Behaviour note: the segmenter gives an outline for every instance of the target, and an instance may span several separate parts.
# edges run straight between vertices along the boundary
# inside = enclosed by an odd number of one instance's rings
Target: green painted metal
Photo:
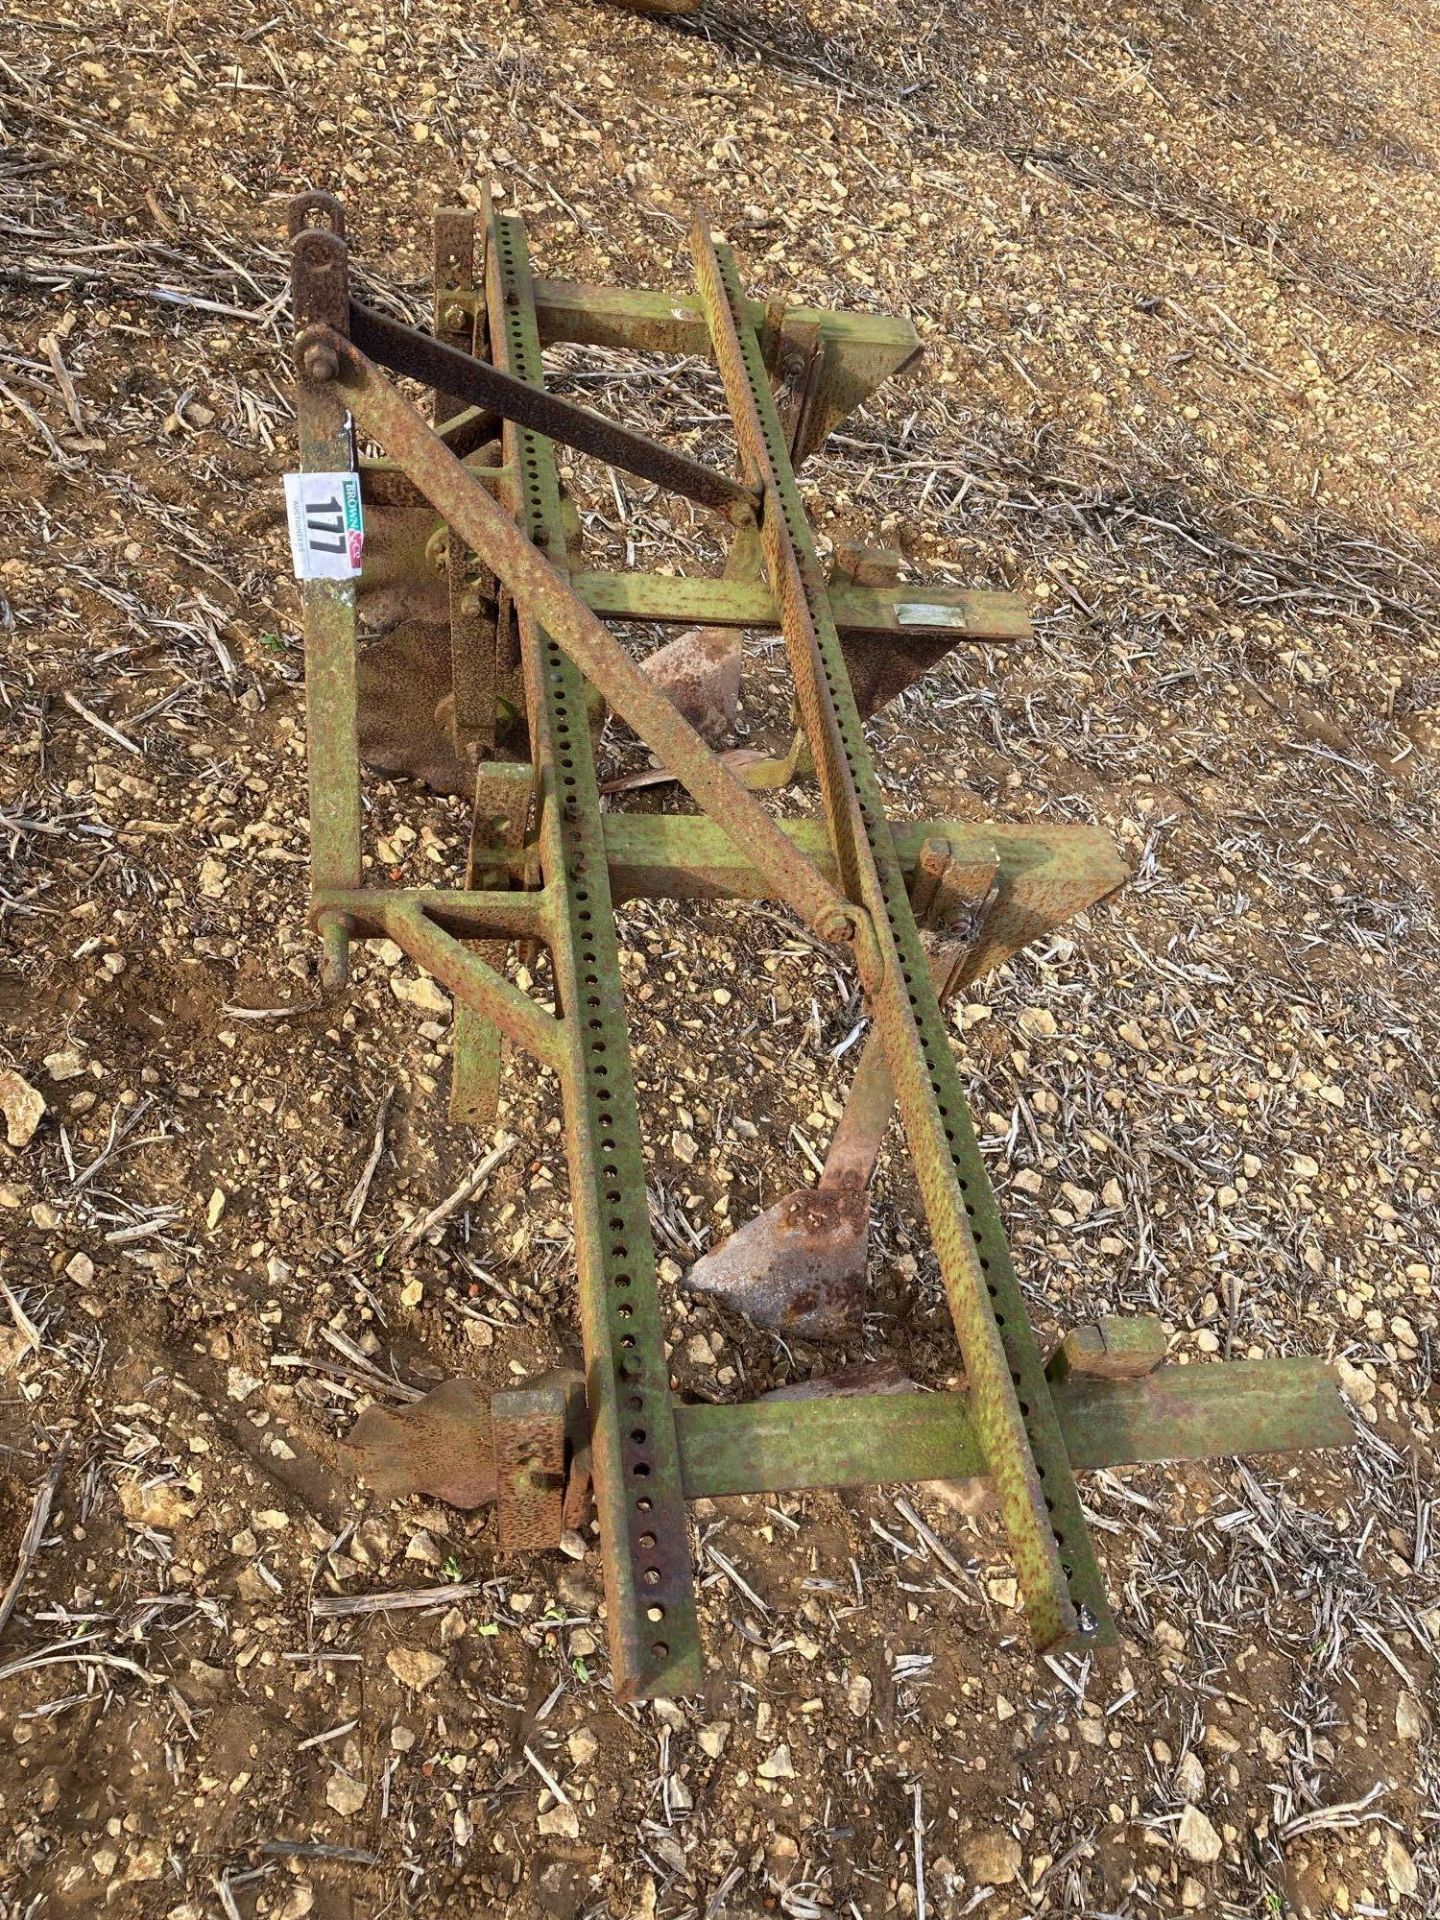
[[[908,885],[926,842],[941,837],[959,859],[981,861],[993,852],[999,858],[997,896],[966,962],[965,980],[977,979],[1023,947],[1052,932],[1120,886],[1126,872],[1104,830],[1081,825],[1026,827],[958,821],[891,822],[896,858]],[[601,824],[613,900],[636,898],[762,899],[770,896],[765,877],[718,826],[699,815],[605,815]],[[381,936],[388,903],[411,903],[440,927],[460,938],[547,939],[551,904],[548,893],[521,890],[534,880],[536,850],[532,847],[495,849],[489,873],[496,880],[509,876],[517,890],[407,889],[321,890],[315,896],[313,912],[345,916],[360,935]],[[807,860],[833,881],[839,873],[822,821],[794,819],[778,823]]]
[[[494,586],[458,538],[445,538],[445,556],[449,610],[453,710],[452,725],[457,748],[483,755],[494,749],[497,699],[494,624],[482,612],[482,589]],[[446,352],[472,356],[477,344],[477,321],[483,331],[483,313],[475,298],[475,216],[469,208],[437,208],[434,227],[433,317],[435,342]],[[464,396],[437,383],[432,390],[432,418],[439,423],[453,419],[465,406]],[[443,435],[459,458],[465,428],[457,435]]]
[[[307,579],[302,585],[305,651],[306,745],[310,801],[312,874],[317,887],[353,887],[361,883],[362,853],[356,674],[355,582]],[[297,329],[312,324],[343,327],[348,304],[348,261],[339,205],[317,195],[310,209],[326,218],[326,226],[301,226],[292,231],[292,283]],[[355,469],[355,445],[349,417],[332,387],[305,379],[302,365],[296,400],[301,469],[312,472],[341,472]],[[329,989],[349,979],[348,929],[342,915],[328,915],[319,925],[324,950],[323,981]]]
[[[363,457],[359,464],[362,498],[367,508],[372,506],[424,510],[423,529],[418,536],[420,550],[442,523],[421,490],[398,463],[385,457]],[[500,434],[501,423],[496,416],[491,430],[473,445],[464,445],[465,436],[447,437],[444,441],[458,457],[462,457],[479,482],[498,497],[504,497],[516,479],[505,467],[481,464],[476,456]],[[387,575],[397,577],[408,564],[401,554],[388,554],[383,564]],[[367,555],[364,570],[367,580],[382,565],[378,557]]]
[[[982,859],[992,851],[999,857],[998,895],[968,956],[965,979],[977,979],[1032,942],[1045,936],[1120,887],[1129,874],[1105,830],[1083,825],[1040,826],[946,821],[919,823],[891,821],[888,826],[901,879],[907,888],[925,841],[940,835],[961,859]],[[670,815],[606,815],[606,843],[615,897],[760,899],[768,896],[767,881],[729,837],[703,817]],[[839,881],[839,868],[822,821],[795,819],[779,822],[784,832],[827,879]]]
[[[456,751],[479,761],[467,888],[479,885],[472,867],[479,821],[479,792],[496,740],[500,712],[497,593],[494,577],[447,529],[444,538],[453,696],[452,725]],[[477,222],[473,209],[460,206],[437,209],[434,217],[433,332],[440,344],[467,355],[485,352],[488,332],[483,294],[476,287]],[[498,1114],[505,1036],[495,1021],[466,999],[456,1001],[451,1030],[450,1122],[457,1125],[492,1127]],[[500,437],[500,416],[466,404],[463,396],[436,385],[431,401],[437,434],[459,458]],[[503,974],[508,957],[508,944],[488,939],[476,947],[477,958],[494,973]]]
[[[767,496],[760,530],[770,583],[782,611],[791,668],[816,764],[831,839],[847,895],[869,913],[871,952],[863,936],[856,949],[863,981],[889,1057],[901,1115],[970,1382],[972,1402],[1036,1642],[1042,1647],[1113,1640],[1113,1622],[998,1212],[979,1150],[889,830],[779,417],[756,333],[747,324],[735,264],[697,218],[692,233],[700,289],[744,462]]]
[[[1047,1363],[1046,1374],[1053,1384],[1072,1376],[1111,1380],[1142,1377],[1159,1367],[1168,1352],[1168,1336],[1163,1323],[1155,1316],[1106,1317],[1095,1324],[1076,1328],[1066,1335]]]
[[[921,354],[919,339],[911,323],[897,317],[794,307],[782,308],[777,331],[775,311],[766,303],[742,300],[743,323],[762,332],[767,360],[775,356],[782,339],[817,346],[820,362],[796,451],[797,460],[807,456],[886,380],[908,371]],[[565,342],[707,356],[711,346],[703,304],[691,294],[622,290],[558,280],[537,281],[537,309],[543,345]]]
[[[1333,1368],[1317,1358],[1298,1358],[1161,1367],[1139,1379],[1090,1381],[1074,1377],[1051,1389],[1074,1468],[1082,1472],[1119,1464],[1209,1459],[1234,1454],[1254,1454],[1352,1446],[1356,1432]]]
[[[596,1503],[601,1527],[610,1648],[615,1688],[624,1697],[646,1697],[695,1691],[701,1682],[701,1663],[688,1534],[646,1195],[646,1178],[583,677],[529,603],[517,600],[535,759],[540,781],[540,844],[545,879],[556,891],[551,951],[569,1054],[563,1084]],[[520,222],[491,217],[487,282],[493,351],[499,365],[538,387],[544,378],[527,247]],[[506,426],[506,454],[524,479],[513,504],[524,530],[563,566],[564,531],[553,451],[540,436],[511,425]]]
[[[908,1391],[714,1406],[684,1405],[676,1411],[686,1498],[873,1485],[881,1472],[891,1484],[984,1477],[986,1462],[968,1394]],[[1304,1358],[1162,1367],[1137,1381],[1066,1384],[1052,1388],[1056,1417],[1074,1471],[1348,1446],[1354,1429],[1332,1369],[1318,1359]]]
[[[1019,596],[938,586],[869,587],[832,581],[827,590],[833,621],[842,635],[865,634],[888,637],[938,634],[973,643],[1008,644],[1031,638],[1029,614]],[[780,618],[773,593],[763,581],[710,580],[638,573],[617,574],[593,571],[572,574],[571,587],[592,610],[606,619],[679,625],[699,624],[754,629],[778,628]]]
[[[338,361],[337,388],[349,401],[358,423],[397,457],[451,527],[488,563],[520,608],[531,609],[609,704],[655,749],[701,807],[747,847],[751,858],[765,871],[775,893],[824,938],[847,939],[850,927],[835,889],[795,851],[778,826],[570,588],[563,575],[565,543],[563,518],[539,545],[526,538],[468,470],[435,437],[419,413],[360,352],[331,330],[313,330],[312,345],[330,350]]]

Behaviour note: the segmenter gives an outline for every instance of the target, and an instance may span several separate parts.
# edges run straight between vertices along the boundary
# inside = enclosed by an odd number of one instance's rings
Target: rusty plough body
[[[1094,828],[890,822],[863,735],[863,721],[961,641],[1023,642],[1029,622],[1011,595],[900,585],[891,558],[848,551],[824,574],[794,473],[837,423],[918,350],[908,324],[747,299],[730,253],[696,220],[694,294],[632,293],[536,278],[520,220],[493,211],[437,215],[435,333],[412,332],[351,300],[341,208],[317,193],[292,206],[295,343],[301,466],[316,476],[355,470],[355,428],[387,457],[358,463],[367,530],[360,607],[403,637],[425,740],[364,754],[475,798],[468,872],[453,890],[376,887],[361,871],[365,651],[357,654],[357,581],[308,578],[304,585],[314,910],[329,985],[344,985],[352,940],[388,936],[455,996],[453,1119],[493,1119],[504,1042],[556,1073],[563,1098],[585,1379],[481,1398],[466,1388],[418,1417],[435,1488],[498,1501],[503,1546],[555,1541],[592,1479],[602,1545],[614,1685],[629,1697],[693,1691],[702,1674],[685,1502],[708,1495],[986,1476],[1005,1524],[1034,1642],[1045,1649],[1105,1645],[1115,1631],[1076,1487],[1077,1470],[1348,1442],[1351,1430],[1329,1371],[1311,1359],[1166,1368],[1153,1321],[1115,1321],[1071,1333],[1046,1365],[1028,1317],[953,1058],[942,1000],[1113,889],[1124,877],[1112,845]],[[685,1406],[671,1394],[614,920],[615,903],[634,897],[777,900],[856,969],[873,1025],[825,1178],[699,1262],[692,1278],[760,1321],[821,1335],[850,1327],[863,1300],[866,1185],[893,1105],[898,1110],[964,1361],[965,1389]],[[800,724],[787,751],[741,760],[716,753],[619,642],[607,622],[780,630]],[[738,480],[546,391],[543,349],[559,342],[711,356],[724,385],[741,459]],[[596,456],[714,511],[733,544],[722,579],[589,570],[557,469],[556,443]],[[603,809],[592,745],[606,706],[630,725],[701,809],[679,818]],[[549,950],[554,1013],[505,977],[508,950],[536,942]],[[819,818],[779,820],[755,792],[814,776]],[[407,375],[434,389],[433,424],[392,382]]]

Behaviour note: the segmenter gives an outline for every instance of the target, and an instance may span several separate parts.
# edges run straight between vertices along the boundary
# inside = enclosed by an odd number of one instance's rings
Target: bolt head
[[[323,341],[316,341],[307,346],[303,355],[302,366],[306,379],[319,385],[335,380],[339,370],[338,356],[333,348]]]
[[[823,916],[816,926],[816,931],[821,939],[836,943],[850,943],[858,937],[858,924],[852,909],[842,905],[837,905]]]
[[[442,310],[441,319],[442,327],[446,332],[457,333],[466,331],[472,322],[469,310],[463,304],[456,302],[448,305]]]

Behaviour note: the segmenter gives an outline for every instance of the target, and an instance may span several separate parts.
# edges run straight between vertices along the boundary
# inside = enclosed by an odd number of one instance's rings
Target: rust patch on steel
[[[362,1414],[342,1444],[352,1458],[353,1467],[381,1497],[429,1496],[465,1510],[487,1505],[496,1499],[496,1476],[490,1404],[467,1380],[452,1380],[441,1385],[417,1402],[394,1410],[373,1405]]]
[[[566,1397],[560,1385],[550,1385],[496,1392],[491,1399],[491,1426],[499,1519],[499,1545],[508,1552],[558,1545],[564,1525]]]
[[[643,660],[643,671],[709,745],[724,745],[732,734],[739,707],[741,663],[741,648],[738,635],[720,628],[706,627],[690,629]]]
[[[755,1324],[811,1340],[852,1338],[862,1322],[866,1291],[869,1204],[864,1184],[852,1178],[793,1191],[742,1227],[692,1266],[683,1282],[690,1291],[712,1294]]]

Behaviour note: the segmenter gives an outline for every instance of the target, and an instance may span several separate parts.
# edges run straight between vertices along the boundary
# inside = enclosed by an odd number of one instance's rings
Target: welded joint
[[[513,1043],[536,1060],[562,1074],[570,1070],[573,1054],[566,1022],[539,1003],[433,919],[412,899],[393,896],[381,914],[381,929],[457,1000],[489,1018]]]

